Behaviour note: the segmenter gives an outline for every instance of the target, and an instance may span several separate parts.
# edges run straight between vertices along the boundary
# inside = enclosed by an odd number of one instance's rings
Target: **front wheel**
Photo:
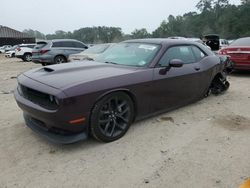
[[[227,91],[230,86],[230,83],[225,79],[227,78],[224,78],[218,77],[214,79],[211,85],[210,90],[211,88],[211,93],[215,95],[218,95],[226,91]]]
[[[92,134],[97,140],[105,142],[111,142],[116,140],[122,137],[126,133],[130,126],[133,120],[134,112],[134,108],[133,103],[129,96],[122,92],[115,92],[117,93],[110,94],[102,98],[94,107],[92,111],[90,126],[91,132]]]

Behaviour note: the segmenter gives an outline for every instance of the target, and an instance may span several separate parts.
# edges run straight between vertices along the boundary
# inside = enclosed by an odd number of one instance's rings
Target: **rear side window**
[[[71,48],[75,48],[75,46],[74,42],[70,41],[61,41],[59,42],[54,42],[52,47],[64,47]]]
[[[205,57],[206,55],[205,56],[204,52],[201,51],[198,47],[194,46],[192,46],[192,49],[196,58],[197,61],[199,61]]]
[[[27,45],[28,48],[32,48],[32,49],[36,46],[34,45]]]
[[[164,66],[168,66],[169,62],[173,59],[178,59],[182,60],[185,64],[192,63],[196,62],[196,59],[192,51],[192,47],[190,46],[176,46],[174,47],[170,47],[165,53],[161,59],[159,63],[159,65]]]
[[[85,48],[86,49],[88,47],[83,44],[79,42],[72,42],[74,43],[74,47],[79,48]]]
[[[52,48],[53,47],[64,47],[63,44],[63,42],[53,42]]]

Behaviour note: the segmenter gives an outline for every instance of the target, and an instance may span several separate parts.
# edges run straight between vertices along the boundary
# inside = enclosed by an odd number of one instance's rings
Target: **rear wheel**
[[[54,60],[54,63],[57,64],[65,63],[66,62],[66,58],[65,57],[60,55],[61,56],[56,56]]]
[[[32,60],[32,54],[28,53],[26,53],[25,55],[24,53],[23,60],[29,62]]]
[[[122,137],[126,133],[130,126],[133,120],[134,113],[134,109],[132,101],[128,95],[122,92],[117,92],[108,95],[102,98],[94,107],[92,111],[91,120],[90,126],[92,135],[99,141],[107,142],[111,142],[116,140]]]

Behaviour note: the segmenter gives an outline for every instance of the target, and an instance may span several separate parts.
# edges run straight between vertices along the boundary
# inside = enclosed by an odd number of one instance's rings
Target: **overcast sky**
[[[39,31],[46,34],[53,33],[57,30],[72,31],[83,27],[100,26],[110,26],[121,27],[124,33],[130,33],[135,29],[145,28],[150,32],[156,29],[164,19],[166,19],[171,14],[175,16],[183,14],[192,11],[196,11],[195,6],[199,0],[102,0],[26,0],[7,0],[1,1],[0,12],[0,25],[7,26],[22,31],[25,29],[31,29]],[[240,0],[228,0],[232,4],[240,5]]]

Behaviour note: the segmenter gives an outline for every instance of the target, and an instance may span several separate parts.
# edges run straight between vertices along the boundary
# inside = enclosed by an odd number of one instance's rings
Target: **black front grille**
[[[20,95],[21,95],[28,100],[45,108],[50,110],[54,110],[58,108],[58,105],[55,100],[51,100],[51,95],[35,90],[27,87],[20,84],[18,86],[18,91]]]

